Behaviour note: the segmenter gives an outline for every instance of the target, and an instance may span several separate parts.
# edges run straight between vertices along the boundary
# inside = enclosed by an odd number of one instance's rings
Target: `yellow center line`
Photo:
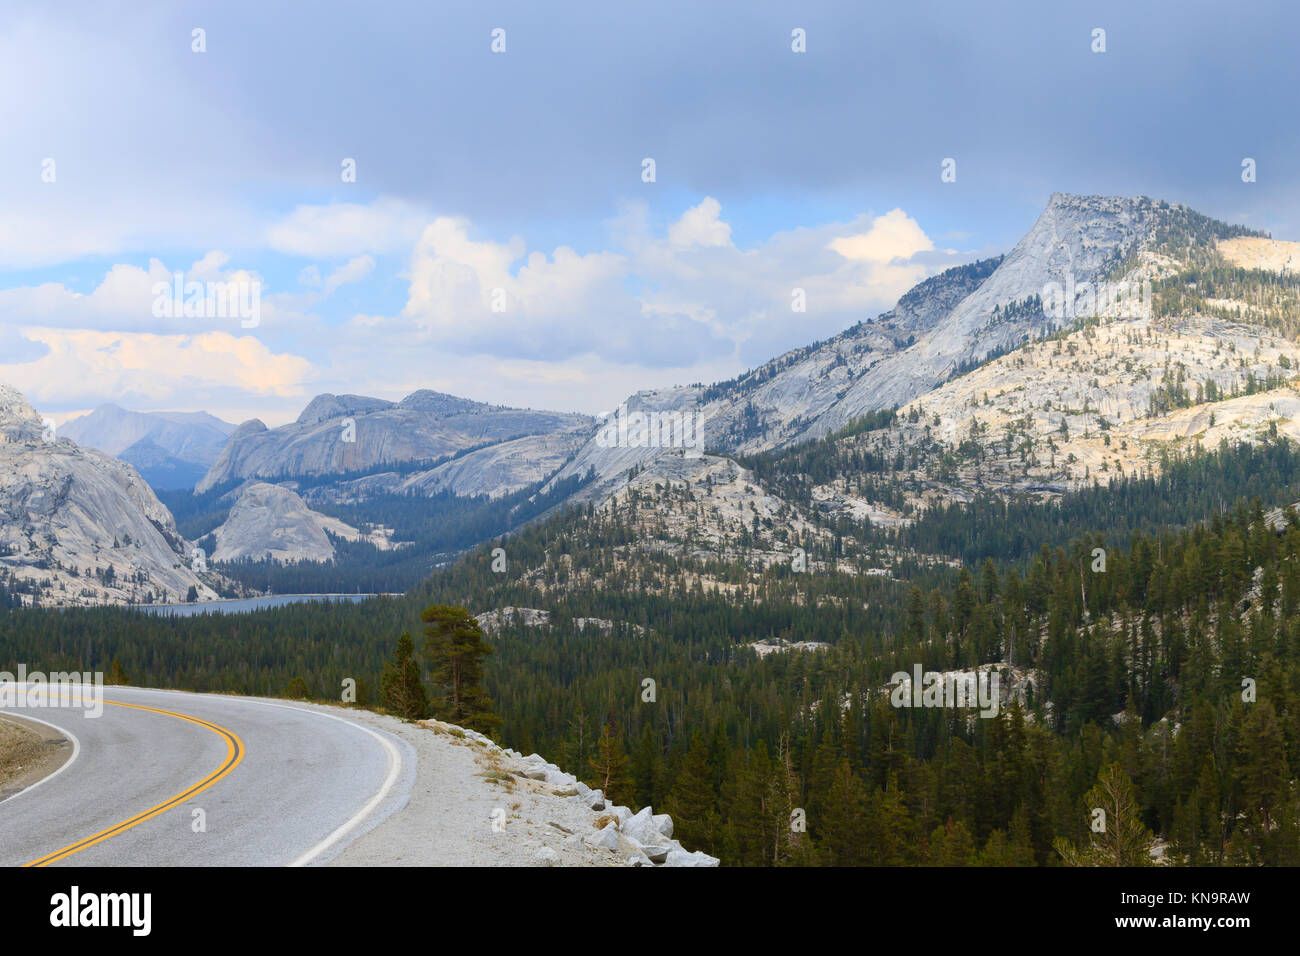
[[[171,809],[212,786],[234,770],[242,760],[245,750],[242,740],[231,731],[216,724],[188,715],[157,708],[110,701],[103,701],[108,705],[150,712],[191,722],[214,732],[223,738],[227,745],[226,759],[218,769],[183,792],[152,808],[80,841],[23,865],[29,867],[42,867],[61,860],[113,837]]]

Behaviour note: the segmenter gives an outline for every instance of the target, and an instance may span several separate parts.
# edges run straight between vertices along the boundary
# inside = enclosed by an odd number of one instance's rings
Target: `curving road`
[[[107,866],[315,865],[327,861],[360,835],[406,804],[414,777],[415,756],[410,746],[396,737],[356,724],[324,707],[241,697],[108,687],[102,716],[90,717],[82,707],[2,708],[3,712],[53,725],[74,743],[73,755],[59,771],[0,803],[0,865]]]

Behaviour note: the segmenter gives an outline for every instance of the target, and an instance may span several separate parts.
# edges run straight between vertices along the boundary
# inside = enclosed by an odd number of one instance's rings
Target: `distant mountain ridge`
[[[60,437],[68,438],[83,447],[93,448],[133,464],[152,487],[171,488],[192,487],[216,460],[235,426],[205,412],[143,412],[124,409],[108,402],[88,414],[67,422],[58,429]]]
[[[150,486],[157,489],[192,489],[208,470],[205,464],[185,460],[171,454],[151,438],[147,437],[138,441],[116,456],[121,460],[133,465]]]
[[[232,481],[251,479],[274,480],[356,472],[415,462],[437,462],[469,449],[491,446],[531,436],[556,436],[567,449],[564,458],[578,447],[595,425],[594,419],[584,415],[490,405],[429,390],[419,390],[396,402],[354,395],[321,394],[312,400],[294,422],[271,430],[255,418],[236,428],[212,467],[196,487],[198,494]],[[512,484],[497,471],[493,476],[494,486]]]
[[[143,439],[149,439],[170,454],[188,461],[215,460],[227,437],[234,432],[236,426],[206,412],[131,411],[107,402],[88,414],[67,422],[59,428],[59,436],[71,439],[84,447],[91,447],[111,455],[117,455]]]

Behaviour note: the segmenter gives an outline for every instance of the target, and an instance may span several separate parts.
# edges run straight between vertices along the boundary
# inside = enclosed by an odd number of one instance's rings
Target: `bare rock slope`
[[[235,479],[297,477],[371,471],[386,465],[438,461],[472,449],[497,445],[527,436],[549,435],[589,430],[594,422],[583,415],[489,405],[422,389],[396,403],[357,395],[322,395],[313,400],[294,423],[270,430],[259,420],[246,421],[234,432],[217,461],[195,489],[200,493]]]
[[[283,563],[306,561],[318,562],[332,560],[336,551],[317,514],[309,509],[300,497],[290,489],[262,482],[254,482],[243,489],[225,522],[213,533],[217,544],[211,560],[221,562],[272,560]]]
[[[0,383],[0,574],[31,603],[43,605],[91,605],[157,601],[184,601],[192,586],[202,600],[218,596],[190,567],[190,546],[178,533],[173,518],[132,466],[66,439],[53,440],[32,406],[15,390]]]

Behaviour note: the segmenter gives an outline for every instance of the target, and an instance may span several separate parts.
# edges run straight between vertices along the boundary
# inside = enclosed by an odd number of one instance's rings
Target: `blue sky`
[[[635,389],[722,378],[888,308],[912,283],[941,268],[1013,246],[1055,191],[1160,196],[1288,238],[1300,238],[1295,7],[1266,1],[1241,9],[1212,3],[562,3],[313,3],[310,8],[258,2],[30,5],[17,0],[0,20],[0,84],[5,148],[0,151],[0,376],[58,419],[108,400],[139,408],[206,409],[233,420],[287,421],[322,390],[399,397],[420,386],[512,404],[599,412]],[[194,282],[260,282],[261,315],[254,329],[229,318],[156,317],[154,284],[178,270]],[[957,182],[939,181],[943,158],[957,160]],[[1241,182],[1242,158],[1257,160],[1257,182]],[[794,287],[806,289],[807,312],[789,309]],[[793,29],[806,31],[806,53],[791,51]],[[1106,52],[1093,52],[1093,29],[1106,30]],[[493,29],[505,30],[505,52],[491,51]],[[655,182],[641,181],[646,156],[656,162]],[[344,160],[356,161],[356,182],[340,178]]]

